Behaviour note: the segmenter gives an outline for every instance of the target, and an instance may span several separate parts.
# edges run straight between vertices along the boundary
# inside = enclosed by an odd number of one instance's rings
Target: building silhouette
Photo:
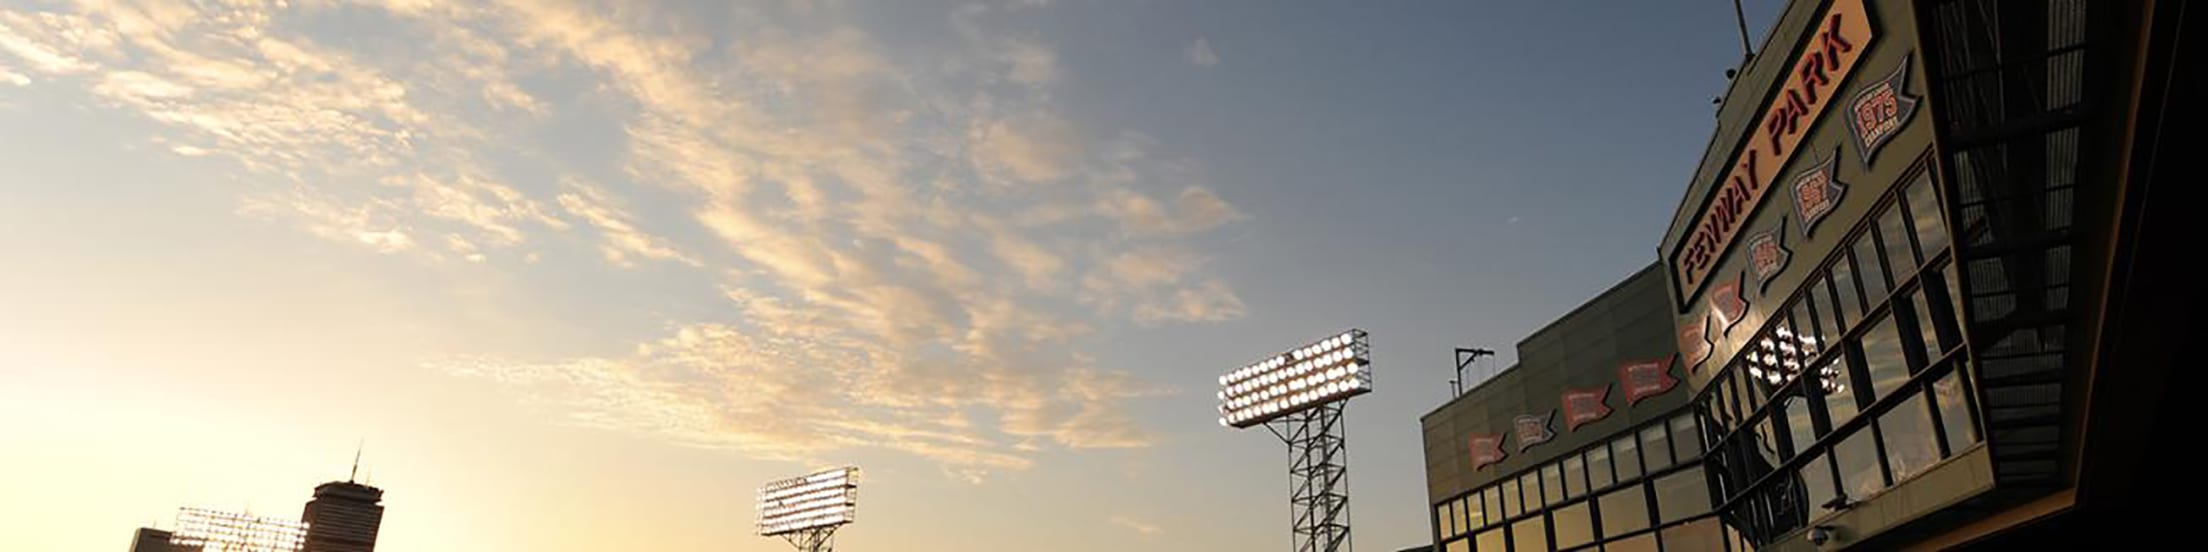
[[[375,487],[359,484],[349,480],[344,482],[330,482],[316,486],[313,499],[306,504],[301,518],[309,525],[304,552],[373,552],[384,509],[380,502],[384,491]]]

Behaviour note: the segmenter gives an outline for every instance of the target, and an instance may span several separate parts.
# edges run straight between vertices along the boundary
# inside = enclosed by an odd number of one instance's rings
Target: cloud
[[[1208,39],[1200,37],[1185,50],[1188,62],[1199,67],[1212,67],[1218,65],[1221,61]]]
[[[647,261],[720,286],[708,315],[671,321],[628,349],[549,358],[526,350],[457,352],[429,364],[445,374],[494,382],[522,403],[570,423],[762,458],[801,460],[851,449],[887,449],[931,460],[959,479],[1030,467],[1051,449],[1148,447],[1157,437],[1132,415],[1140,402],[1171,392],[1090,356],[1101,327],[1220,321],[1242,315],[1242,303],[1193,241],[1245,217],[1210,187],[1198,166],[1138,132],[1073,119],[1052,91],[1071,77],[1047,40],[1003,30],[1008,6],[960,8],[944,50],[914,57],[828,10],[746,10],[705,22],[647,3],[497,1],[449,4],[396,0],[345,0],[230,6],[91,0],[36,10],[0,6],[0,82],[81,92],[89,104],[155,122],[160,149],[234,172],[240,212],[373,254],[480,263],[516,273],[554,269],[538,263],[551,248],[576,247],[614,278]],[[360,21],[363,40],[325,40],[297,23],[336,16]],[[563,149],[579,141],[603,158]],[[575,126],[610,131],[576,136]]]
[[[1108,521],[1112,524],[1134,532],[1145,538],[1154,537],[1163,533],[1163,529],[1154,523],[1140,520],[1130,516],[1120,515],[1111,517]]]
[[[1069,175],[1081,154],[1081,145],[1070,124],[1056,116],[1043,113],[1031,113],[990,122],[978,132],[974,163],[981,171],[1002,181],[1034,183],[1057,181]]]
[[[568,187],[569,191],[558,195],[557,202],[569,214],[583,220],[601,234],[602,240],[600,251],[607,261],[623,267],[635,267],[634,257],[655,260],[673,261],[696,267],[703,266],[701,262],[669,245],[663,239],[635,228],[630,214],[620,208],[607,192],[577,180],[570,180]]]

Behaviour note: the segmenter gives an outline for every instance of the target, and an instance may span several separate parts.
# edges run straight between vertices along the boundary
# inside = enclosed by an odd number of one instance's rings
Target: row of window
[[[1437,505],[1435,526],[1442,538],[1457,536],[1488,525],[1539,512],[1546,506],[1553,506],[1622,484],[1636,483],[1644,474],[1659,471],[1683,462],[1692,462],[1702,454],[1702,434],[1695,417],[1690,414],[1651,424],[1607,442],[1595,444],[1519,474]]]
[[[1724,538],[1715,518],[1709,517],[1711,505],[1708,482],[1701,466],[1682,466],[1676,470],[1581,499],[1568,501],[1512,521],[1501,522],[1443,541],[1443,550],[1461,552],[1476,551],[1539,552],[1592,549],[1598,546],[1616,550],[1653,549],[1658,535],[1674,550],[1722,550]],[[1708,545],[1678,548],[1691,542]]]
[[[1729,367],[1705,390],[1709,414],[1723,432],[1739,428],[1739,422],[1768,405],[1780,388],[1805,373],[1817,373],[1818,385],[1827,393],[1847,393],[1864,389],[1840,375],[1834,360],[1840,353],[1829,344],[1864,326],[1871,312],[1882,308],[1891,291],[1904,287],[1920,268],[1940,257],[1949,244],[1928,172],[1920,174],[1896,200],[1876,215],[1876,227],[1866,229],[1836,255],[1830,266],[1807,279],[1799,294],[1785,307],[1775,308],[1761,333],[1747,342]],[[1922,354],[1929,356],[1961,344],[1961,337],[1955,325],[1933,320],[1929,309],[1918,309],[1910,314],[1918,317]],[[1872,398],[1887,395],[1908,374],[1895,371],[1891,364],[1877,364],[1868,382]],[[1881,334],[1865,341],[1881,359],[1901,352],[1899,341]],[[1923,292],[1955,289],[1950,287],[1921,287],[1904,293],[1917,297],[1917,304],[1930,304]],[[1951,303],[1952,293],[1935,299]]]
[[[1711,418],[1713,476],[1725,501],[1725,520],[1741,528],[1752,542],[1763,542],[1920,472],[1976,443],[1979,437],[1954,298],[1957,294],[1946,238],[1929,176],[1919,176],[1874,215],[1876,223],[1861,230],[1788,305],[1778,308],[1743,353],[1713,380],[1696,402]]]
[[[1509,549],[1480,546],[1480,550],[1548,550],[1552,541],[1558,550],[1594,543],[1600,538],[1628,536],[1656,525],[1676,522],[1709,512],[1711,505],[1709,485],[1699,465],[1703,432],[1695,416],[1690,413],[1649,424],[1608,442],[1600,443],[1436,505],[1434,521],[1438,539],[1445,542],[1459,536],[1476,535],[1465,542],[1493,539],[1510,542]]]

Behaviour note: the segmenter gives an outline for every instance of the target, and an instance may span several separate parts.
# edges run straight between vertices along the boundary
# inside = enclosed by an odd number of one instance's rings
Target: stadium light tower
[[[171,543],[180,550],[187,549],[197,552],[296,552],[303,549],[308,526],[300,521],[199,508],[180,508],[177,517],[177,530],[171,538]]]
[[[803,552],[832,552],[836,530],[854,521],[859,471],[857,467],[840,467],[802,476],[768,482],[759,489],[757,528],[759,536],[780,536]]]
[[[1368,333],[1354,329],[1266,358],[1220,377],[1220,424],[1241,430],[1261,424],[1288,445],[1290,451],[1292,550],[1299,552],[1344,552],[1351,551],[1346,471],[1347,457],[1341,419],[1346,399],[1372,391]]]

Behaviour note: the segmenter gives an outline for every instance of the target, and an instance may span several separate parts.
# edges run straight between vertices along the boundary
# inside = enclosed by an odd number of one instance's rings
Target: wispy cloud
[[[1109,522],[1114,525],[1124,528],[1146,538],[1153,537],[1163,533],[1163,529],[1156,524],[1125,515],[1110,517]]]
[[[1200,37],[1186,49],[1186,56],[1189,63],[1199,67],[1210,67],[1218,65],[1221,61],[1213,47],[1206,38]]]
[[[520,399],[575,423],[766,458],[803,459],[851,448],[886,448],[933,460],[961,478],[1029,466],[1044,448],[1146,447],[1155,437],[1130,414],[1130,403],[1167,392],[1083,354],[1099,326],[1214,322],[1242,316],[1245,308],[1229,284],[1211,273],[1196,238],[1247,217],[1209,187],[1199,167],[1132,129],[1083,125],[1056,102],[1067,69],[1045,39],[1005,29],[1007,8],[969,7],[948,15],[956,35],[938,63],[900,67],[877,36],[837,18],[839,8],[752,10],[705,25],[647,4],[505,0],[447,5],[399,0],[354,0],[230,6],[113,0],[0,11],[0,83],[73,88],[107,108],[136,114],[166,129],[156,140],[169,153],[231,162],[243,178],[239,212],[294,224],[307,233],[382,254],[474,261],[512,271],[536,270],[539,252],[580,238],[611,269],[651,262],[721,285],[726,316],[666,322],[662,335],[620,352],[547,358],[525,351],[459,354],[430,363],[448,374],[498,382]],[[595,164],[545,148],[579,138],[546,131],[554,113],[616,128],[614,160]],[[325,41],[293,24],[311,18],[355,18],[409,41]],[[1217,63],[1208,43],[1198,40],[1191,62]],[[554,94],[537,82],[579,82]]]

